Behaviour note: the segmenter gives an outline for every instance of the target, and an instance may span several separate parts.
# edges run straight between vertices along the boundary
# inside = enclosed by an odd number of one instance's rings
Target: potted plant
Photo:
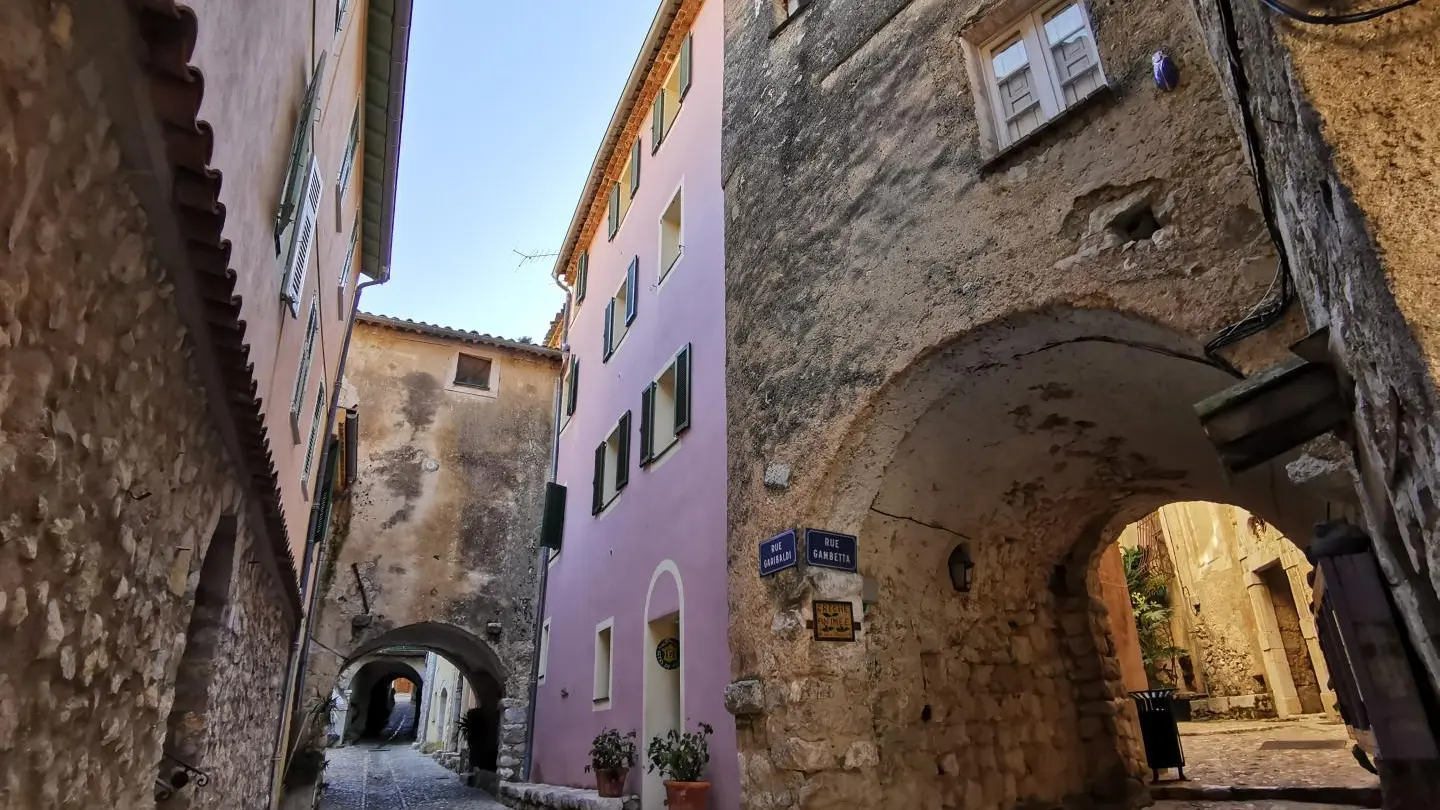
[[[668,810],[704,810],[707,806],[711,782],[701,780],[709,760],[708,740],[714,729],[709,724],[698,723],[698,731],[682,732],[672,729],[664,736],[652,737],[647,748],[650,773],[658,770],[665,782]]]
[[[637,733],[633,730],[623,735],[616,729],[606,728],[592,740],[591,763],[584,770],[595,772],[599,797],[618,798],[623,796],[625,784],[631,767],[634,763],[636,748],[635,740]]]

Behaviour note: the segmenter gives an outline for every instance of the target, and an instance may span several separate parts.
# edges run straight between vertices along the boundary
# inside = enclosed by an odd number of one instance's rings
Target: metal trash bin
[[[1159,781],[1160,770],[1176,768],[1180,780],[1185,780],[1183,768],[1185,763],[1175,711],[1175,689],[1155,689],[1129,693],[1137,707],[1138,718],[1147,761],[1153,772],[1155,781]]]

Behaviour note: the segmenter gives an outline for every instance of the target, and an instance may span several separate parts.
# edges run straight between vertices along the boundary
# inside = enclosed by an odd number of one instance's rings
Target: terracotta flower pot
[[[595,769],[597,785],[597,791],[600,797],[607,798],[618,798],[623,796],[625,785],[630,769],[622,767],[617,769]]]
[[[695,782],[665,781],[665,785],[667,793],[667,810],[706,810],[708,806],[708,796],[712,784],[708,782]]]

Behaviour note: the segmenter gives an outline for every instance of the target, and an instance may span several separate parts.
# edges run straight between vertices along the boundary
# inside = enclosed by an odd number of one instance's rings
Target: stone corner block
[[[758,679],[743,679],[727,685],[724,691],[724,705],[728,712],[736,716],[749,716],[763,713],[765,706],[764,684]]]

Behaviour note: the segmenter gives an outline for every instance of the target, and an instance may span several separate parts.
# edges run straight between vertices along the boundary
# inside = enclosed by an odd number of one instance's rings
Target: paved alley
[[[1348,787],[1361,788],[1378,786],[1379,780],[1360,766],[1351,753],[1352,743],[1344,726],[1321,718],[1308,717],[1297,720],[1211,721],[1181,724],[1182,742],[1186,760],[1186,776],[1195,783],[1210,785],[1261,786]],[[1174,778],[1172,772],[1161,778]]]
[[[460,783],[456,774],[445,769],[429,757],[419,753],[408,746],[378,746],[368,743],[328,750],[328,766],[325,772],[326,788],[320,804],[321,810],[502,810],[503,806],[483,791],[467,787]]]

